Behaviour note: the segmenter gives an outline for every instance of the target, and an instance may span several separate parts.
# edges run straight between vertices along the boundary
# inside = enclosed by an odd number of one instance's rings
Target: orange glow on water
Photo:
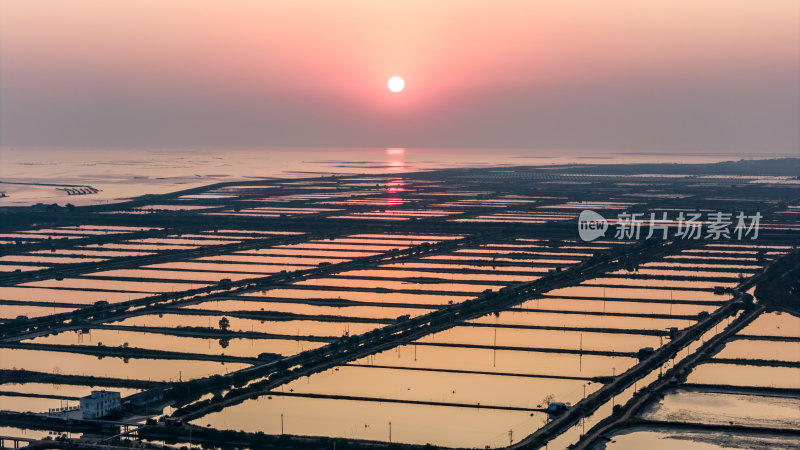
[[[404,171],[406,168],[405,162],[401,160],[393,160],[395,161],[390,161],[389,164],[388,170],[394,172]]]
[[[391,193],[395,193],[400,192],[405,190],[404,187],[404,180],[402,179],[396,179],[391,181],[390,181],[387,186],[387,191]]]
[[[401,205],[403,204],[403,200],[400,198],[388,198],[386,201],[386,205],[391,206],[397,205]],[[391,188],[390,191],[391,193]]]

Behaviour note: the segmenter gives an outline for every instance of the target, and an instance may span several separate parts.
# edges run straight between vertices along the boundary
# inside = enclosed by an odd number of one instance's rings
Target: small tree
[[[219,321],[219,326],[220,330],[225,331],[227,331],[230,326],[230,323],[228,318],[226,317],[222,317]]]

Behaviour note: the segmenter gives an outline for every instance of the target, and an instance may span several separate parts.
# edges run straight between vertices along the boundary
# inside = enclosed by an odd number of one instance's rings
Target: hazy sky
[[[46,145],[69,146],[351,146],[582,148],[637,150],[750,150],[757,152],[797,152],[800,115],[800,0],[528,0],[524,1],[350,0],[325,1],[209,0],[0,0],[0,143],[4,146]],[[396,95],[388,91],[385,83],[394,74],[405,78],[406,90]]]

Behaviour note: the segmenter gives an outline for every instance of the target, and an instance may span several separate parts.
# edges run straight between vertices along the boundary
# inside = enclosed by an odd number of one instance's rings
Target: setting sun
[[[402,77],[396,76],[392,76],[388,82],[388,86],[389,90],[396,93],[400,92],[404,89],[405,83]]]

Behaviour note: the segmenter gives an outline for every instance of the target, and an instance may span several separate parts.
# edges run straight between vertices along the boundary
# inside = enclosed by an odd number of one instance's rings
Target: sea
[[[786,153],[691,152],[581,149],[577,150],[553,149],[417,148],[172,148],[166,149],[112,148],[19,148],[0,147],[0,207],[27,206],[39,203],[82,206],[117,202],[147,194],[162,194],[221,182],[278,178],[295,178],[349,174],[377,174],[398,175],[403,173],[450,168],[530,166],[548,166],[570,164],[668,163],[704,163],[731,160],[797,156]]]

